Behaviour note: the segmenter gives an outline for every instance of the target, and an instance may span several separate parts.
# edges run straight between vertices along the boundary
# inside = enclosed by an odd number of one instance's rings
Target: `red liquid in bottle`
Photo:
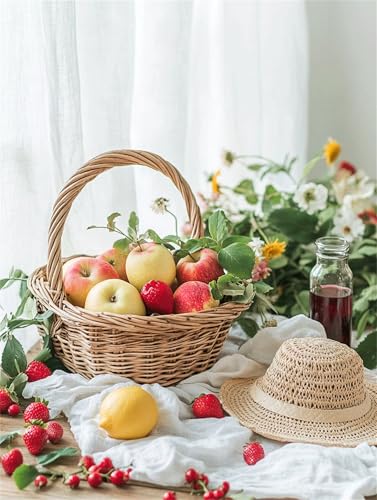
[[[319,321],[325,328],[328,338],[350,345],[351,340],[352,320],[352,293],[349,288],[333,285],[322,285],[315,290],[315,292],[310,292],[310,317],[315,320]]]

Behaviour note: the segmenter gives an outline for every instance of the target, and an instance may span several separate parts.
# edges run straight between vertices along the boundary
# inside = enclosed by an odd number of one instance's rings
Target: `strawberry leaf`
[[[12,442],[18,435],[21,435],[21,431],[11,431],[13,432],[5,433],[0,435],[0,445],[4,444],[8,444]]]
[[[22,490],[28,486],[37,477],[39,473],[36,467],[30,465],[22,464],[15,470],[12,476],[15,482],[17,487]]]
[[[38,456],[37,460],[39,465],[43,465],[44,466],[48,464],[50,464],[63,457],[69,457],[74,456],[78,454],[78,449],[70,447],[66,447],[68,448],[64,448],[42,455]]]
[[[23,348],[21,344],[14,336],[11,336],[7,339],[2,356],[2,366],[6,373],[12,377],[15,377],[18,373],[22,372],[26,369],[27,365],[27,360]]]

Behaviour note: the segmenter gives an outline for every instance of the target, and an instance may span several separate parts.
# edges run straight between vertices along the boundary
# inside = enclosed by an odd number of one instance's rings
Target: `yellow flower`
[[[263,257],[268,261],[281,256],[285,251],[286,247],[286,243],[275,240],[276,241],[266,243],[263,247],[262,250]]]
[[[220,188],[218,182],[218,178],[221,174],[221,172],[222,171],[218,170],[212,175],[211,181],[212,193],[216,195],[220,194]]]
[[[341,151],[341,147],[339,143],[333,139],[329,138],[323,149],[323,153],[326,163],[329,165],[333,164],[338,157]]]

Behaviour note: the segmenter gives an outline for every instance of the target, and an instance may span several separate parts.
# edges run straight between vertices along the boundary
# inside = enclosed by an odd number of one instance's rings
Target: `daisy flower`
[[[286,242],[281,242],[277,240],[276,240],[272,242],[268,242],[263,246],[262,250],[262,254],[264,258],[268,261],[281,256],[285,251],[286,247]]]
[[[169,200],[163,197],[159,197],[161,198],[157,198],[152,204],[151,207],[153,211],[157,214],[164,214],[167,210],[169,204]]]
[[[325,160],[328,165],[332,165],[335,162],[339,155],[341,151],[341,147],[339,143],[335,140],[331,138],[329,138],[323,149],[323,155]]]
[[[337,235],[342,236],[346,241],[351,242],[359,237],[363,235],[365,227],[362,221],[353,211],[346,207],[341,210],[335,215],[334,222],[334,227],[333,232]]]
[[[310,182],[299,187],[295,194],[293,198],[294,202],[299,206],[299,208],[305,211],[309,214],[312,214],[320,210],[323,210],[326,206],[328,195],[328,190],[323,184],[317,184]]]

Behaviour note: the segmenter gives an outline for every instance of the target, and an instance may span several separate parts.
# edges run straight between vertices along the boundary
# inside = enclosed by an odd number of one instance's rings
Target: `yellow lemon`
[[[152,431],[156,424],[158,419],[158,408],[155,399],[147,392],[139,386],[130,386],[117,389],[108,394],[103,401],[100,408],[100,419],[99,426],[105,430],[110,437],[118,439],[135,439],[145,437]]]

